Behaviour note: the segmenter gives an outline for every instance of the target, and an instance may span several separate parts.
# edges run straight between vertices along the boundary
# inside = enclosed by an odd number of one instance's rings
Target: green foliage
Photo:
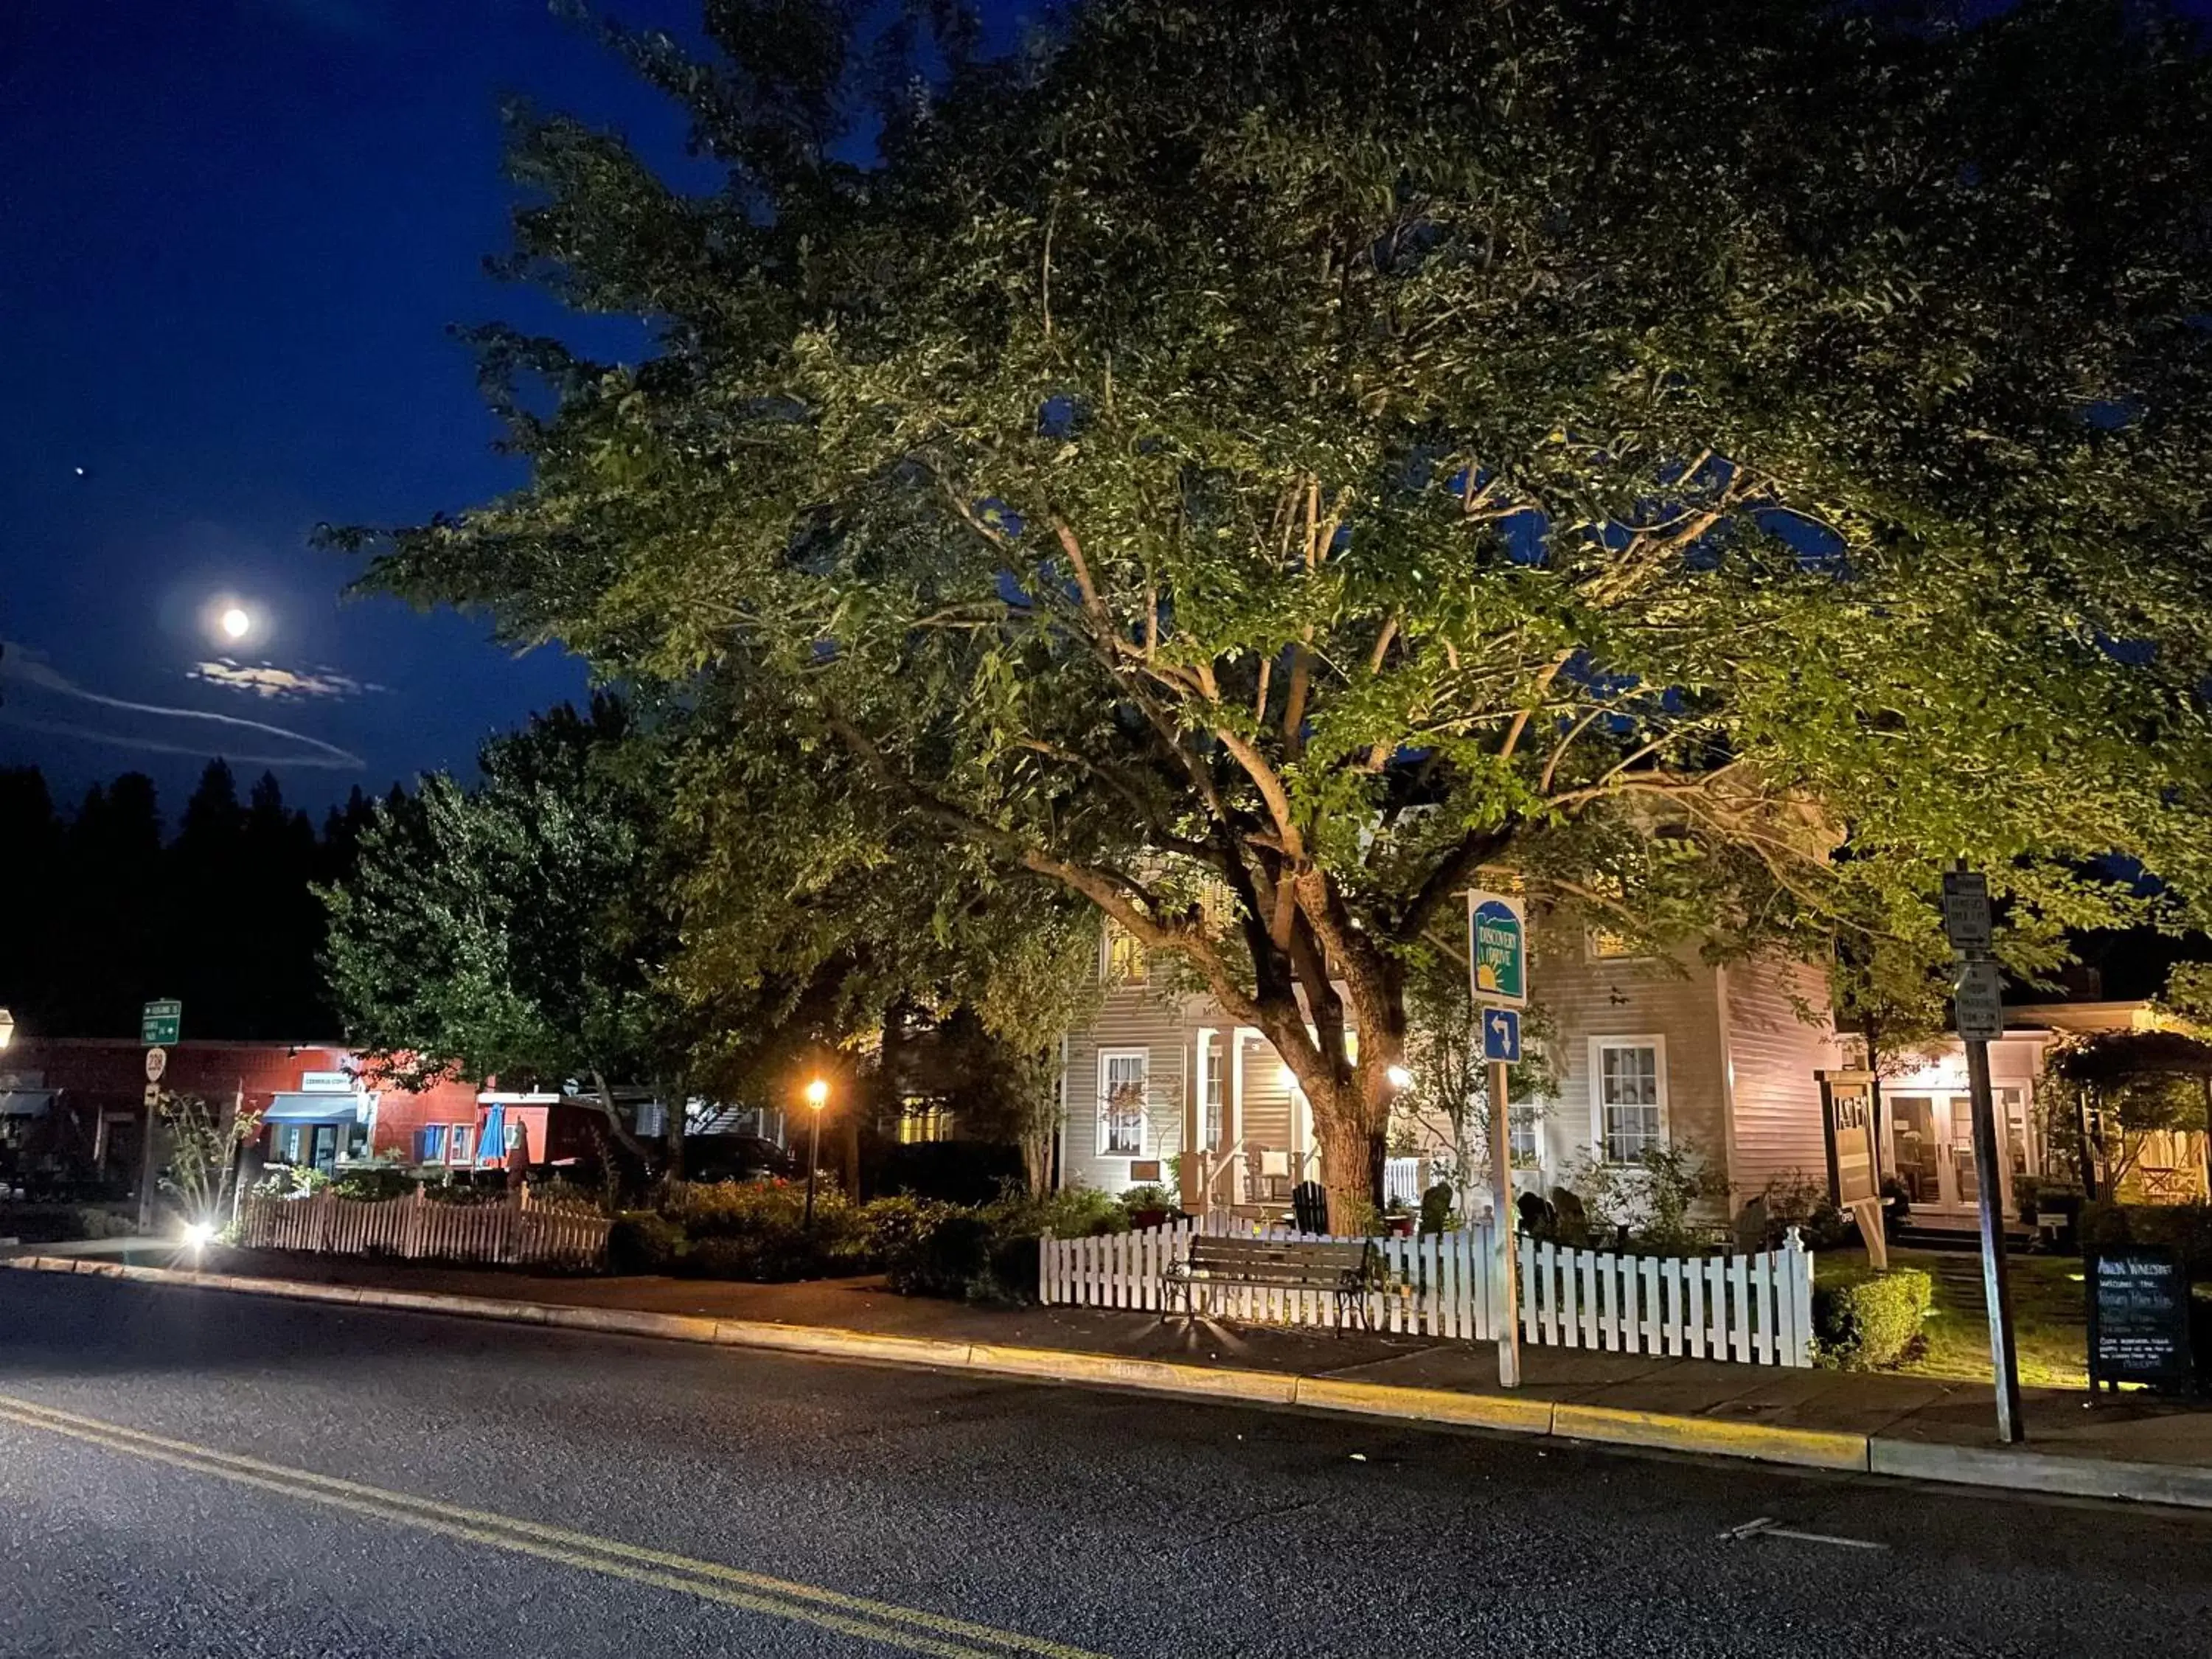
[[[157,1107],[164,1147],[165,1170],[161,1183],[188,1222],[212,1224],[227,1213],[240,1150],[258,1133],[258,1114],[240,1111],[191,1096],[163,1091]]]
[[[866,1207],[874,1243],[892,1288],[908,1293],[978,1301],[1020,1303],[1034,1300],[1037,1291],[1038,1242],[1048,1231],[1056,1237],[1077,1237],[1128,1231],[1129,1212],[1121,1200],[1092,1189],[1077,1188],[1038,1198],[1012,1192],[988,1206],[964,1207],[912,1200],[879,1200]]]
[[[2212,921],[2209,566],[2194,534],[2212,508],[2212,253],[2197,228],[2212,173],[2212,64],[2159,6],[2023,4],[1966,26],[1803,0],[1624,8],[1610,0],[1097,0],[1073,9],[1054,51],[1005,64],[875,28],[841,0],[710,12],[705,62],[660,33],[616,39],[689,115],[727,187],[679,196],[617,139],[559,118],[523,125],[514,270],[578,307],[652,316],[664,351],[646,364],[595,363],[506,330],[481,335],[486,383],[532,477],[514,495],[383,543],[372,586],[484,610],[516,641],[562,641],[607,673],[676,692],[699,737],[670,796],[723,918],[772,911],[776,939],[843,950],[842,889],[880,918],[912,915],[911,859],[945,940],[1030,878],[1106,910],[1273,1041],[1311,1098],[1334,1206],[1372,1192],[1413,964],[1450,948],[1453,896],[1490,866],[1644,939],[1828,956],[1838,936],[1903,942],[1895,987],[1935,952],[1937,878],[1960,856],[1990,871],[2015,971],[2047,973],[2069,927]],[[839,161],[864,65],[911,95],[881,109],[878,165]],[[718,920],[685,972],[695,988],[745,982],[752,935]],[[538,1029],[491,975],[467,999],[502,1040]],[[2154,889],[2098,875],[2118,852],[2163,878]]]
[[[95,1205],[0,1202],[0,1236],[15,1237],[27,1243],[38,1243],[94,1240],[134,1236],[137,1231],[135,1213]]]
[[[1181,1201],[1179,1194],[1165,1186],[1158,1184],[1142,1184],[1127,1188],[1121,1196],[1121,1206],[1132,1216],[1148,1212],[1167,1212],[1171,1213],[1179,1211]]]
[[[256,1196],[283,1198],[307,1197],[327,1190],[332,1186],[332,1177],[311,1165],[280,1165],[270,1166],[252,1189]]]
[[[1844,1248],[1857,1241],[1858,1231],[1855,1218],[1840,1209],[1829,1196],[1826,1182],[1797,1170],[1771,1178],[1760,1194],[1766,1218],[1765,1244],[1767,1249],[1779,1248],[1791,1228],[1796,1229],[1806,1249],[1820,1253]]]
[[[411,1197],[422,1183],[410,1173],[399,1168],[374,1166],[343,1170],[332,1179],[330,1189],[336,1196],[361,1200],[380,1201]]]
[[[1553,1195],[1556,1235],[1561,1243],[1608,1246],[1624,1228],[1631,1248],[1656,1254],[1691,1254],[1706,1243],[1711,1229],[1692,1223],[1692,1210],[1720,1192],[1718,1179],[1704,1154],[1692,1142],[1645,1150],[1632,1164],[1611,1165],[1584,1153],[1567,1172]]]
[[[676,1273],[689,1244],[683,1225],[656,1210],[626,1211],[617,1214],[610,1231],[608,1250],[609,1271],[614,1273],[665,1275]]]
[[[1896,1367],[1921,1338],[1923,1325],[1935,1301],[1932,1275],[1917,1269],[1901,1268],[1823,1280],[1815,1284],[1812,1311],[1820,1364],[1851,1372]]]
[[[651,861],[657,843],[647,791],[619,765],[637,752],[622,743],[632,723],[623,706],[601,699],[583,716],[564,707],[485,745],[478,757],[482,782],[468,790],[444,774],[424,777],[416,795],[386,801],[362,836],[356,874],[322,894],[330,910],[329,967],[349,1030],[404,1087],[447,1075],[557,1083],[570,1078],[652,1076],[665,1054],[668,1016],[654,980],[668,947],[670,918],[656,906]]]

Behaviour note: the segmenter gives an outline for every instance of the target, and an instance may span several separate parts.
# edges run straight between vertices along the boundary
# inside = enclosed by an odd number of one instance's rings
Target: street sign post
[[[1510,1064],[1518,1063],[1522,1058],[1519,1016],[1516,1011],[1505,1008],[1489,1008],[1483,1011],[1482,1020],[1484,1057],[1486,1061]]]
[[[175,999],[148,1000],[142,1007],[142,1042],[148,1047],[145,1066],[147,1085],[144,1098],[146,1119],[143,1138],[138,1209],[138,1231],[143,1234],[151,1231],[159,1164],[161,1081],[166,1073],[167,1048],[180,1040],[181,1003]]]
[[[1992,954],[1993,915],[1985,876],[1960,866],[1943,876],[1942,921],[1959,967],[1954,986],[1955,1023],[1967,1060],[1978,1214],[1999,1441],[2014,1443],[2024,1437],[2002,1212],[2003,1167],[1993,1101],[1987,1044],[2003,1035],[2002,980]]]
[[[1528,981],[1526,912],[1520,899],[1477,890],[1468,894],[1468,942],[1471,988],[1487,1066],[1490,1158],[1492,1177],[1492,1274],[1498,1318],[1498,1350],[1500,1386],[1518,1388],[1521,1377],[1517,1220],[1512,1181],[1508,1068],[1520,1056],[1518,1009],[1526,1005]]]

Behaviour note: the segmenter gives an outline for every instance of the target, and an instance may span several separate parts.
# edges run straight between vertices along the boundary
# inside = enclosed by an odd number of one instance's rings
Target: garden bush
[[[872,1238],[891,1287],[903,1293],[945,1297],[975,1301],[1033,1302],[1038,1291],[1038,1240],[1048,1231],[1059,1237],[1087,1237],[1129,1230],[1128,1212],[1121,1200],[1094,1189],[1078,1188],[1038,1198],[1011,1188],[990,1204],[965,1207],[911,1197],[880,1200],[865,1207]]]
[[[1813,1312],[1820,1364],[1851,1372],[1889,1369],[1902,1361],[1920,1337],[1924,1321],[1933,1305],[1933,1280],[1929,1273],[1915,1268],[1852,1274],[1814,1285]]]
[[[26,1243],[64,1243],[126,1237],[136,1233],[136,1214],[95,1205],[56,1204],[28,1202],[0,1204],[0,1237],[14,1237]]]
[[[611,1230],[608,1248],[609,1271],[619,1274],[666,1274],[677,1272],[678,1261],[688,1252],[689,1242],[680,1224],[655,1211],[629,1211],[617,1215]]]
[[[876,1265],[863,1211],[834,1187],[817,1188],[811,1227],[807,1224],[804,1184],[783,1182],[726,1182],[708,1183],[672,1182],[663,1189],[656,1211],[664,1220],[678,1230],[684,1243],[674,1252],[672,1272],[695,1276],[774,1283],[871,1272]]]

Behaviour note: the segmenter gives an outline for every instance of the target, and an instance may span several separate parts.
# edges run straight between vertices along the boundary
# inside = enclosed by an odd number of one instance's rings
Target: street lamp
[[[1402,1065],[1391,1065],[1386,1073],[1387,1079],[1394,1089],[1402,1091],[1411,1086],[1414,1080],[1413,1073]]]
[[[9,1046],[15,1028],[15,1023],[12,1015],[7,1008],[0,1006],[0,1049],[4,1049]]]
[[[821,1115],[828,1097],[829,1087],[823,1079],[817,1078],[807,1084],[804,1095],[811,1109],[810,1142],[805,1212],[805,1228],[811,1233],[813,1224]]]

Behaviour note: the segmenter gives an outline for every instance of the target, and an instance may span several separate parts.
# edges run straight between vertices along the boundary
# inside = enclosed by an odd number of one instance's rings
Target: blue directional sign
[[[1484,1057],[1486,1061],[1518,1063],[1522,1057],[1519,1012],[1514,1010],[1493,1007],[1482,1010],[1483,1044]]]

